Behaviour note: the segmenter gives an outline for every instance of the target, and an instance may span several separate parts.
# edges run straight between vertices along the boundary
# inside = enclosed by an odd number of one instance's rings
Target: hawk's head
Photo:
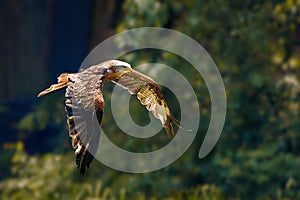
[[[127,63],[122,61],[116,60],[109,60],[106,65],[104,65],[105,72],[104,72],[106,75],[106,81],[116,80],[118,79],[124,74],[132,71],[131,65]]]

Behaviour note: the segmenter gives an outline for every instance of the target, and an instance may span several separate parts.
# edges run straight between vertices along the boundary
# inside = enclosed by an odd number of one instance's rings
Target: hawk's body
[[[92,125],[96,123],[101,124],[104,106],[103,91],[103,84],[107,81],[111,81],[121,86],[126,89],[132,94],[137,94],[137,98],[140,100],[141,104],[145,105],[148,110],[152,112],[155,117],[160,120],[169,137],[174,135],[172,123],[178,124],[177,123],[171,114],[162,94],[157,85],[152,79],[132,69],[128,63],[116,60],[110,60],[90,67],[77,73],[63,73],[58,78],[58,83],[50,86],[51,87],[41,92],[38,97],[42,96],[48,93],[64,87],[67,87],[65,95],[65,108],[67,113],[69,130],[69,134],[72,139],[72,145],[75,149],[76,161],[77,166],[82,174],[83,174],[93,159],[98,147],[100,135],[100,129]]]

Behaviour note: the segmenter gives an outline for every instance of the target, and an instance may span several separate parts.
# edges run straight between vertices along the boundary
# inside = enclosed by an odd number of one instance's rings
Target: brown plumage
[[[90,164],[93,159],[98,147],[100,135],[100,129],[92,125],[95,123],[101,124],[104,106],[103,91],[103,86],[104,82],[111,81],[128,90],[130,94],[136,94],[142,105],[145,105],[148,110],[152,112],[155,117],[160,120],[168,135],[170,137],[175,135],[173,127],[173,123],[179,125],[175,119],[171,114],[166,102],[164,99],[162,94],[154,80],[132,69],[128,63],[117,60],[110,60],[90,67],[77,73],[63,73],[58,78],[58,83],[52,85],[47,89],[38,94],[39,97],[64,87],[67,87],[65,95],[65,108],[68,119],[69,134],[72,139],[72,145],[75,150],[76,164],[82,174],[84,174],[86,169]]]

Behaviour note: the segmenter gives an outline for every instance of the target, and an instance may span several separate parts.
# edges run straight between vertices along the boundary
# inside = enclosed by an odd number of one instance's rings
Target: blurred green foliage
[[[92,199],[97,200],[112,199],[118,199],[122,200],[129,199],[135,199],[139,200],[146,199],[161,199],[157,194],[151,192],[149,193],[138,190],[148,185],[159,183],[162,181],[153,182],[149,176],[136,178],[128,174],[117,174],[112,170],[95,163],[93,166],[94,170],[85,176],[80,175],[75,168],[73,155],[69,153],[56,155],[52,154],[29,156],[24,150],[24,146],[22,142],[18,142],[12,146],[14,154],[11,158],[12,165],[11,170],[13,177],[0,182],[0,187],[1,199],[78,199]],[[222,199],[221,190],[215,186],[206,184],[180,191],[174,191],[162,199],[189,199],[192,200],[200,199]],[[159,186],[161,190],[165,186]]]
[[[24,199],[33,197],[37,199],[300,199],[300,130],[299,115],[300,41],[300,0],[244,1],[232,1],[214,0],[210,1],[188,0],[184,1],[174,0],[157,1],[153,0],[125,0],[123,4],[123,17],[116,30],[118,32],[135,27],[156,26],[171,28],[186,34],[200,43],[210,54],[219,68],[225,84],[228,103],[226,123],[218,145],[208,157],[202,160],[197,160],[197,153],[210,119],[210,99],[205,85],[202,80],[185,61],[172,54],[153,51],[136,52],[123,56],[126,61],[137,64],[151,62],[163,63],[182,72],[196,90],[201,110],[201,121],[198,135],[192,147],[176,162],[160,171],[141,175],[121,173],[95,162],[85,177],[81,177],[74,168],[74,159],[71,153],[36,155],[28,155],[20,142],[13,146],[12,150],[4,150],[8,152],[6,156],[1,156],[1,163],[12,162],[11,171],[13,177],[4,179],[0,183],[1,199]],[[62,106],[53,106],[54,99],[48,104],[41,105],[17,123],[18,130],[32,132],[45,129],[57,118],[64,133],[60,118],[64,117]],[[139,141],[125,138],[111,121],[110,104],[108,103],[103,123],[115,143],[121,142],[126,148],[134,148]],[[143,113],[136,113],[138,119],[148,120]],[[109,102],[109,94],[104,98]],[[110,85],[105,88],[109,92]],[[61,100],[56,103],[62,104]]]

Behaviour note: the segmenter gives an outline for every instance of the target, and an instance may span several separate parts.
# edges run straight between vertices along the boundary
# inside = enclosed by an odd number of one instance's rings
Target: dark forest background
[[[300,199],[300,127],[299,118],[300,38],[300,0],[274,0],[266,1],[258,0],[234,1],[213,0],[209,1],[195,0],[166,0],[162,1],[150,0],[89,0],[85,1],[31,0],[0,0],[0,182],[0,199],[7,199]],[[210,119],[210,101],[206,86],[201,78],[195,76],[191,67],[182,67],[183,60],[177,56],[154,51],[145,51],[134,53],[124,58],[131,63],[163,62],[182,72],[196,90],[201,110],[200,126],[196,140],[186,153],[173,164],[161,170],[145,174],[129,174],[113,170],[95,160],[85,176],[81,176],[75,167],[74,154],[67,131],[67,127],[64,109],[64,91],[37,100],[36,95],[54,81],[60,73],[77,71],[86,55],[98,44],[110,36],[128,29],[149,26],[164,27],[179,31],[198,41],[209,53],[218,67],[225,83],[227,99],[227,119],[220,139],[214,150],[205,159],[199,160],[197,154]],[[110,107],[106,105],[107,112],[103,122],[115,142],[123,143],[124,147],[131,149],[139,148],[142,143],[119,133],[109,111]],[[132,114],[143,123],[148,120],[143,112]],[[108,86],[105,98],[109,100],[110,86]],[[166,140],[165,134],[156,139]]]

